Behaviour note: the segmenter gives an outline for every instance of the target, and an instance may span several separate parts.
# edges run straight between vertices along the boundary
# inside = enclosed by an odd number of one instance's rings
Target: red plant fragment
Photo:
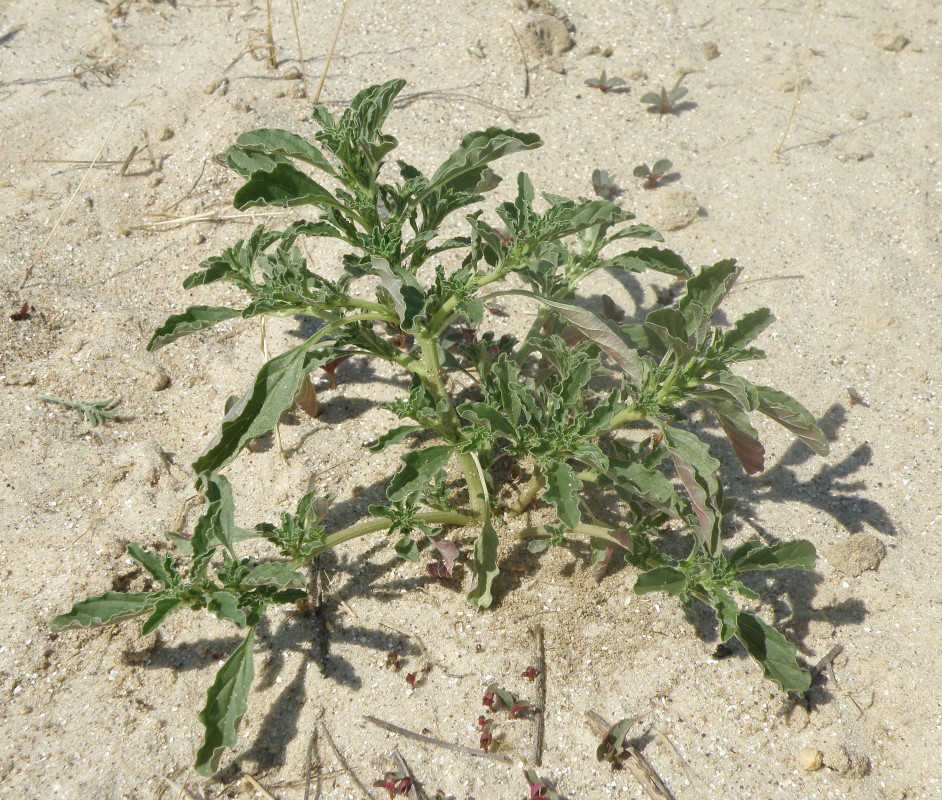
[[[521,673],[521,677],[524,677],[531,681],[533,681],[539,672],[534,666],[529,666]]]
[[[340,364],[352,357],[353,354],[348,354],[333,360],[321,366],[321,367],[328,375],[330,382],[329,389],[334,390],[337,388],[337,383],[335,375],[335,371]]]
[[[411,672],[406,675],[406,681],[410,688],[415,691],[417,678],[417,673]]]
[[[13,321],[25,321],[31,319],[31,312],[36,310],[28,302],[24,302],[21,307],[20,310],[10,315],[10,319]]]

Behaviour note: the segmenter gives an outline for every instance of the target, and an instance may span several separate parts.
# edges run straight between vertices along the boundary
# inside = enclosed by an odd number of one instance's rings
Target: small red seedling
[[[417,678],[417,673],[411,672],[407,674],[405,679],[411,690],[415,690],[416,686]]]
[[[667,159],[660,159],[649,168],[646,163],[636,166],[633,171],[633,176],[644,179],[646,189],[652,189],[657,188],[664,177],[671,169],[673,165],[671,161]]]
[[[587,79],[584,83],[589,87],[597,89],[603,93],[607,93],[620,86],[625,86],[625,80],[619,77],[608,78],[604,69],[599,77]]]
[[[493,743],[494,739],[492,728],[493,728],[493,719],[487,718],[482,715],[478,719],[478,725],[480,730],[479,745],[481,750],[488,752]]]
[[[533,770],[527,769],[524,774],[529,788],[529,796],[530,800],[559,800],[559,795],[548,786],[537,778],[536,774]]]
[[[379,788],[383,788],[387,791],[389,800],[393,800],[396,795],[407,795],[410,791],[412,787],[412,779],[407,775],[401,772],[386,772],[383,778],[374,782],[373,786]]]
[[[392,649],[387,653],[386,664],[387,667],[392,667],[396,672],[401,668],[400,660],[400,652],[396,649]]]
[[[535,680],[536,676],[540,673],[535,666],[529,666],[521,673],[521,677],[523,677],[531,681]]]

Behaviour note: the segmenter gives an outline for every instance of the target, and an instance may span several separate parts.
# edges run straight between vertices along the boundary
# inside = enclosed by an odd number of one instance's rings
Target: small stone
[[[157,137],[159,141],[167,141],[174,137],[174,132],[169,126],[165,126],[158,132]]]
[[[286,80],[300,80],[303,76],[301,70],[296,66],[291,66],[284,71],[283,78]]]
[[[816,771],[821,769],[823,765],[823,754],[820,750],[813,748],[803,748],[798,755],[798,763],[800,768],[805,771],[810,772]]]
[[[888,52],[899,52],[903,49],[910,43],[910,39],[897,30],[879,30],[874,33],[872,38],[874,43],[882,49]]]
[[[855,107],[850,110],[849,114],[851,118],[857,121],[863,121],[867,119],[869,115],[869,113],[867,109],[863,107]]]
[[[715,60],[720,54],[717,43],[713,41],[705,41],[700,44],[700,52],[704,59],[709,60]]]
[[[149,183],[150,188],[157,188],[163,181],[163,177],[159,175],[154,175],[151,179]]]
[[[200,231],[193,230],[189,235],[188,239],[190,244],[195,245],[199,245],[205,242],[205,237]]]
[[[833,548],[829,555],[829,560],[837,571],[849,577],[856,577],[865,571],[877,569],[886,554],[886,548],[882,541],[872,534],[868,533],[856,533]]]
[[[292,86],[287,95],[288,96],[295,99],[303,99],[307,96],[306,91],[304,86],[300,84],[295,84],[297,85]]]

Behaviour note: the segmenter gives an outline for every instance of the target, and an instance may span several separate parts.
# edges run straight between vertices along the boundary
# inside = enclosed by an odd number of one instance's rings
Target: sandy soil
[[[226,206],[237,180],[209,159],[245,129],[277,126],[312,134],[287,0],[272,0],[278,68],[247,53],[266,25],[263,0],[3,1],[0,5],[0,330],[0,527],[0,796],[23,798],[177,798],[254,796],[238,769],[253,774],[276,798],[301,798],[311,762],[324,798],[355,798],[388,768],[396,746],[431,794],[501,800],[527,796],[519,766],[476,760],[391,735],[362,721],[365,713],[473,747],[482,691],[494,679],[526,696],[534,690],[519,673],[532,662],[531,625],[546,628],[546,746],[540,773],[566,798],[645,797],[630,775],[597,765],[584,711],[641,718],[637,743],[679,800],[707,798],[942,798],[942,573],[939,416],[940,310],[940,24],[933,0],[820,3],[805,59],[811,2],[708,0],[589,2],[352,2],[321,99],[339,107],[363,86],[402,75],[410,84],[389,125],[410,162],[434,169],[465,132],[495,124],[539,132],[546,147],[501,163],[504,176],[526,168],[541,191],[588,196],[594,167],[619,176],[625,206],[666,231],[669,245],[695,264],[736,256],[747,270],[728,304],[730,316],[768,304],[780,319],[761,341],[771,358],[743,371],[801,398],[833,439],[831,457],[821,460],[767,424],[768,471],[750,479],[729,463],[729,483],[741,502],[732,526],[812,539],[823,556],[815,574],[772,576],[761,612],[782,625],[810,665],[839,642],[845,649],[811,710],[777,717],[782,698],[744,655],[714,660],[715,630],[700,611],[689,615],[663,596],[632,597],[633,571],[624,568],[596,586],[581,554],[555,550],[537,559],[507,545],[498,607],[478,614],[464,603],[464,586],[429,582],[380,538],[352,545],[332,556],[332,589],[322,622],[280,612],[262,632],[256,653],[258,678],[237,748],[225,754],[217,781],[199,780],[190,767],[200,734],[195,713],[235,635],[206,615],[178,615],[155,637],[140,639],[135,625],[51,635],[48,620],[89,594],[144,585],[124,552],[127,541],[160,546],[191,492],[190,463],[217,426],[226,396],[241,392],[261,362],[255,323],[232,324],[148,355],[143,348],[154,326],[189,304],[235,301],[236,292],[214,287],[185,293],[180,279],[266,216],[237,216]],[[325,392],[322,417],[283,429],[289,462],[272,450],[241,459],[230,471],[244,523],[270,519],[300,496],[309,478],[339,494],[342,523],[379,498],[398,453],[374,455],[363,449],[391,419],[374,404],[401,391],[402,377],[350,365],[342,394]],[[301,0],[299,22],[310,89],[322,69],[341,3]],[[121,396],[120,419],[92,429],[65,409],[36,401],[39,393],[89,400]],[[645,112],[639,95],[677,80],[691,90],[682,113],[662,118]],[[630,176],[636,163],[670,157],[680,179],[651,193]],[[505,754],[528,760],[534,722],[501,722]],[[625,92],[603,94],[583,84],[603,69],[628,81]],[[824,768],[806,773],[797,763],[801,748],[822,750]],[[777,153],[799,74],[800,104],[781,152]],[[273,349],[290,341],[297,322],[271,326]],[[656,278],[628,286],[650,306]],[[626,292],[615,280],[601,277],[589,292]],[[385,667],[390,648],[403,651],[403,672]],[[336,273],[336,251],[317,252],[326,273]],[[667,736],[690,765],[687,773],[654,729]],[[402,673],[423,674],[412,692]],[[10,319],[26,302],[29,319]]]

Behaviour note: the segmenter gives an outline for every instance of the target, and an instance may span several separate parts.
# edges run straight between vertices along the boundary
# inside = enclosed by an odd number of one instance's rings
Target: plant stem
[[[542,474],[535,470],[534,473],[523,488],[516,500],[507,510],[508,516],[511,518],[517,517],[525,511],[535,499],[545,485],[545,479]]]
[[[293,565],[296,567],[343,543],[368,534],[388,529],[390,525],[390,519],[384,518],[372,518],[357,523],[325,537],[323,544],[316,552],[300,563]],[[431,511],[433,512],[421,512],[416,515],[416,519],[434,525],[448,525],[463,526],[471,524],[477,520],[472,516],[456,512]]]
[[[437,336],[416,335],[416,342],[420,349],[422,364],[424,368],[424,381],[436,403],[436,407],[440,405],[444,406],[444,412],[439,413],[443,429],[454,443],[461,441],[461,423],[444,384],[439,356]],[[489,511],[486,491],[479,472],[479,467],[471,453],[458,452],[457,456],[468,490],[470,507],[474,515],[482,520],[486,519]]]
[[[629,407],[614,415],[608,427],[608,431],[614,430],[628,424],[642,420],[647,416],[644,412],[633,407]]]

